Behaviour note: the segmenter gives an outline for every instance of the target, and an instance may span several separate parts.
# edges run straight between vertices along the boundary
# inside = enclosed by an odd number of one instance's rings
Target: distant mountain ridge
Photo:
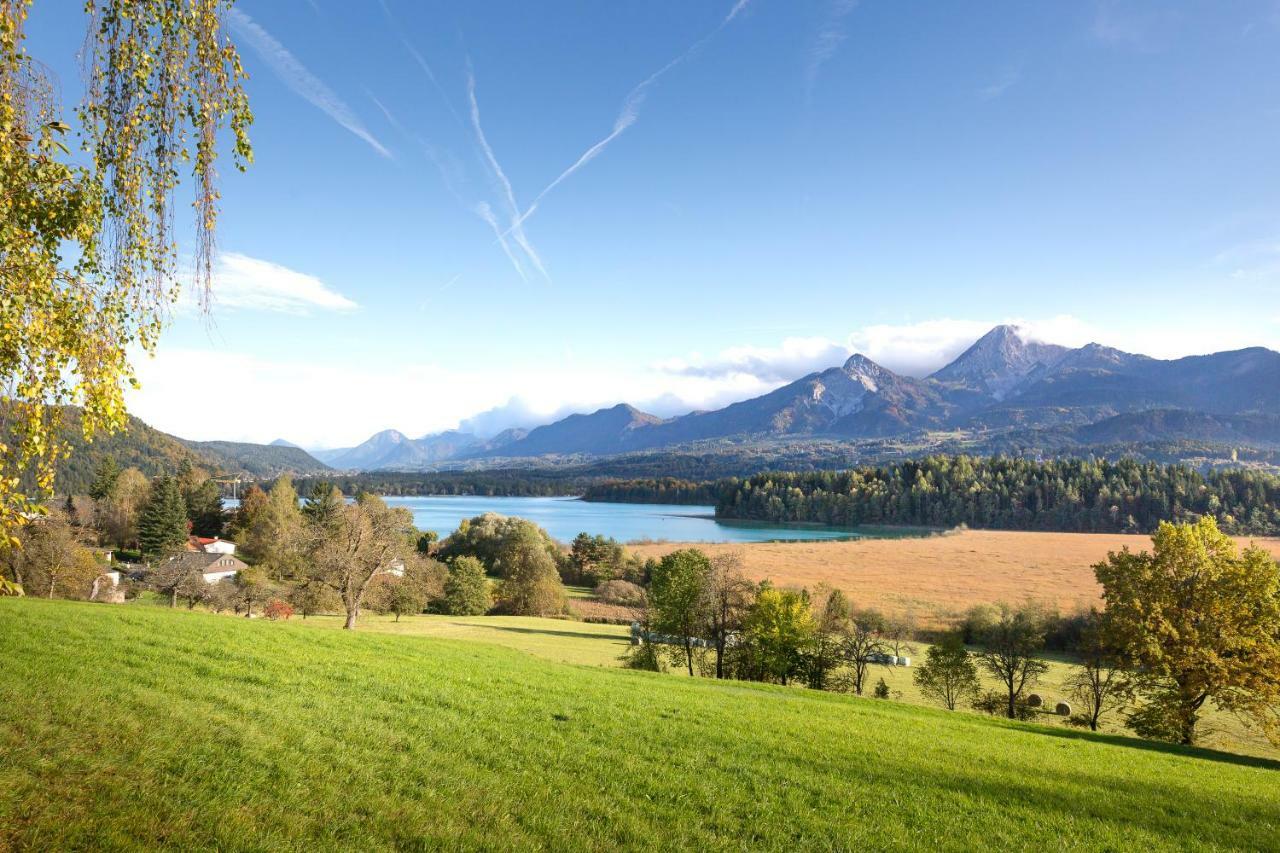
[[[333,467],[354,470],[411,470],[452,460],[610,455],[708,441],[821,437],[863,439],[908,436],[934,430],[1009,431],[1065,427],[1075,429],[1077,438],[1089,442],[1091,426],[1099,443],[1183,437],[1272,445],[1280,413],[1280,353],[1259,347],[1170,360],[1157,359],[1092,343],[1075,349],[1033,340],[1015,326],[996,326],[948,364],[923,379],[898,374],[857,353],[842,365],[813,373],[765,394],[718,409],[663,419],[623,403],[587,414],[576,414],[526,432],[515,429],[488,441],[456,431],[409,439],[395,430],[383,431],[355,448],[315,454]]]

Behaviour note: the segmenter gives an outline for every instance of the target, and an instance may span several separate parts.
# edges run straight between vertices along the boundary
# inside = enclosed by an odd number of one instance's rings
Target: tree
[[[972,701],[977,695],[980,687],[977,669],[972,657],[965,648],[959,634],[949,634],[927,649],[924,662],[916,668],[912,678],[924,697],[940,702],[948,710],[954,711],[962,701]]]
[[[258,567],[251,566],[237,572],[233,581],[236,592],[237,603],[243,607],[247,618],[251,618],[254,605],[264,604],[276,594],[277,590],[265,571]]]
[[[517,529],[505,538],[495,558],[494,568],[502,577],[498,592],[499,603],[504,610],[515,615],[539,616],[560,613],[564,610],[565,594],[556,563],[545,547],[536,527],[531,525]]]
[[[756,656],[760,672],[766,680],[777,680],[784,685],[801,669],[813,635],[814,623],[807,597],[798,591],[766,588],[759,592],[745,623],[744,635]]]
[[[538,541],[554,564],[559,558],[560,550],[555,541],[540,527],[525,519],[492,513],[487,513],[470,519],[463,520],[458,529],[440,544],[436,557],[448,563],[457,557],[466,555],[478,558],[490,575],[501,576],[502,572],[497,563],[509,539],[518,538],[526,542]]]
[[[94,478],[87,492],[92,499],[99,502],[103,501],[114,492],[121,470],[114,457],[106,456],[101,459],[96,468]]]
[[[442,564],[426,558],[416,552],[406,559],[402,575],[390,572],[378,575],[370,585],[368,596],[372,608],[379,613],[394,614],[396,622],[403,615],[420,614],[429,603],[443,596],[444,579],[447,572]]]
[[[726,654],[730,643],[741,631],[754,600],[756,588],[743,574],[741,556],[735,553],[724,553],[711,559],[704,589],[705,602],[703,607],[707,621],[708,632],[715,655],[715,678],[720,679],[725,677]],[[611,583],[627,583],[624,581],[615,581]]]
[[[1044,626],[1040,613],[1029,607],[1014,609],[1001,604],[998,616],[977,637],[980,650],[977,655],[980,665],[1001,682],[1005,692],[1007,716],[1011,719],[1018,719],[1018,705],[1025,689],[1035,685],[1048,668],[1048,664],[1035,656],[1044,646]]]
[[[182,169],[191,169],[195,191],[195,284],[206,302],[212,275],[213,236],[218,218],[216,171],[220,128],[230,127],[239,168],[252,159],[246,130],[251,120],[238,55],[222,29],[222,13],[231,0],[88,0],[90,26],[84,49],[85,97],[77,115],[84,156],[74,157],[63,140],[69,130],[56,100],[57,86],[24,48],[24,23],[31,0],[5,0],[0,5],[0,280],[0,374],[6,381],[0,461],[0,547],[13,545],[15,532],[41,496],[52,492],[55,464],[64,446],[58,431],[66,405],[79,404],[85,437],[125,427],[124,388],[134,383],[129,355],[136,349],[151,353],[175,292],[178,253],[172,226],[174,196]]]
[[[363,493],[353,504],[343,504],[332,527],[323,529],[313,521],[307,527],[307,550],[301,564],[305,580],[326,586],[338,595],[346,614],[344,629],[355,628],[369,583],[376,575],[387,570],[393,561],[404,553],[408,539],[414,531],[411,512],[403,507],[390,508],[378,497]]]
[[[883,618],[874,611],[867,610],[856,613],[850,619],[842,641],[841,658],[849,667],[849,685],[857,695],[862,695],[865,688],[870,666],[881,661],[890,652],[882,637]]]
[[[303,534],[304,516],[299,507],[297,493],[291,478],[286,473],[278,478],[265,497],[247,518],[241,534],[240,549],[247,559],[266,567],[273,577],[287,579],[295,577],[300,572],[304,549]]]
[[[245,492],[230,524],[228,533],[238,543],[242,541],[247,531],[253,528],[259,517],[264,512],[268,500],[267,494],[255,483]]]
[[[143,557],[151,561],[159,561],[185,551],[189,538],[186,508],[175,480],[165,475],[156,479],[152,484],[147,502],[143,508],[138,523],[138,537]]]
[[[344,500],[343,494],[338,488],[327,482],[322,481],[314,484],[302,508],[302,513],[307,523],[315,529],[323,530],[335,527],[339,521]]]
[[[60,513],[52,513],[48,516],[30,521],[19,533],[19,547],[0,552],[4,556],[8,573],[12,575],[15,582],[31,594],[47,597],[85,598],[90,595],[94,581],[102,572],[93,554],[78,541],[74,527]]]
[[[670,637],[672,642],[678,645],[689,675],[693,675],[695,640],[701,636],[707,625],[708,597],[707,592],[711,568],[711,562],[704,553],[696,549],[682,549],[665,555],[654,568],[650,590],[653,630]]]
[[[137,544],[138,537],[138,524],[141,512],[149,498],[151,486],[145,476],[137,468],[131,467],[120,472],[111,491],[101,499],[97,499],[95,510],[95,525],[105,541],[122,548]]]
[[[221,537],[225,522],[221,492],[217,483],[210,479],[205,480],[184,494],[191,530],[194,535],[206,537]]]
[[[1075,649],[1080,659],[1080,663],[1063,685],[1082,710],[1073,720],[1088,726],[1092,731],[1097,731],[1102,717],[1110,711],[1120,707],[1129,696],[1128,683],[1122,670],[1115,649],[1111,648],[1103,628],[1101,614],[1093,609],[1086,618],[1085,625]]]
[[[809,687],[820,690],[827,689],[833,672],[843,660],[843,648],[850,629],[850,606],[845,594],[824,584],[816,588],[813,599],[816,603],[814,609],[814,635],[806,660],[806,681]]]
[[[170,557],[154,563],[147,573],[146,579],[147,586],[158,594],[169,597],[170,607],[176,607],[178,598],[182,597],[193,603],[204,599],[209,595],[208,585],[204,579],[202,570],[197,563],[178,557]]]
[[[296,610],[305,620],[309,615],[339,611],[343,609],[342,601],[332,588],[323,584],[304,577],[289,590],[288,599]]]
[[[601,535],[592,536],[584,532],[579,534],[572,542],[568,562],[572,568],[573,581],[594,587],[601,582],[620,577],[626,558],[625,548],[615,540]]]
[[[1117,651],[1121,663],[1133,673],[1132,686],[1143,702],[1128,722],[1139,734],[1193,744],[1204,705],[1211,701],[1221,709],[1253,718],[1273,740],[1280,740],[1274,708],[1280,700],[1280,565],[1264,551],[1252,546],[1241,552],[1230,538],[1220,532],[1212,517],[1190,524],[1162,523],[1152,538],[1152,552],[1114,552],[1094,567],[1105,600],[1104,629],[1108,645]]]
[[[449,566],[449,573],[444,586],[444,596],[441,608],[448,615],[479,615],[488,612],[492,602],[488,579],[486,578],[484,568],[478,559],[468,556],[459,556]]]

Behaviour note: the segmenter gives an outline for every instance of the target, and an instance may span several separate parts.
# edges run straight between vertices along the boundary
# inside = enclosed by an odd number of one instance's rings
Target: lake
[[[647,539],[680,542],[751,542],[785,540],[823,540],[895,535],[888,531],[857,530],[810,526],[795,526],[715,520],[713,506],[589,502],[563,497],[512,497],[423,496],[419,497],[387,497],[388,505],[408,507],[413,513],[416,526],[425,530],[434,530],[443,538],[456,529],[462,520],[488,512],[528,519],[547,530],[552,537],[566,543],[582,532],[601,534],[625,542]]]

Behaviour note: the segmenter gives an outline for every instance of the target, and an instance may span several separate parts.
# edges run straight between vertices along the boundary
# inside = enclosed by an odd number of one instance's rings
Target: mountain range
[[[999,325],[945,366],[923,379],[898,374],[857,353],[839,366],[810,374],[766,394],[718,409],[663,419],[624,403],[587,414],[576,414],[531,430],[509,430],[488,440],[457,430],[412,439],[394,430],[382,431],[357,447],[312,453],[323,463],[343,470],[420,470],[451,462],[565,456],[602,456],[709,441],[750,441],[817,437],[852,439],[903,437],[941,430],[1012,434],[1048,428],[1070,428],[1082,443],[1193,439],[1214,440],[1269,447],[1280,445],[1280,353],[1259,347],[1166,361],[1092,343],[1076,349],[1031,340],[1015,326]]]

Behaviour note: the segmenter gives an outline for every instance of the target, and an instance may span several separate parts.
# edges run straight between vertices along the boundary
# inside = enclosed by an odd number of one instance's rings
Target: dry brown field
[[[780,586],[813,587],[823,582],[846,592],[858,607],[872,607],[893,615],[910,615],[923,627],[945,627],[973,605],[1034,600],[1067,612],[1096,603],[1100,593],[1091,568],[1111,551],[1127,546],[1136,551],[1150,546],[1149,537],[1103,534],[1046,533],[997,531],[967,531],[959,534],[906,539],[871,539],[843,541],[730,544],[698,544],[660,543],[631,546],[642,557],[657,557],[682,547],[696,547],[712,555],[730,552],[740,553],[746,574],[754,580],[768,579]],[[1260,539],[1255,541],[1280,559],[1280,539]]]

